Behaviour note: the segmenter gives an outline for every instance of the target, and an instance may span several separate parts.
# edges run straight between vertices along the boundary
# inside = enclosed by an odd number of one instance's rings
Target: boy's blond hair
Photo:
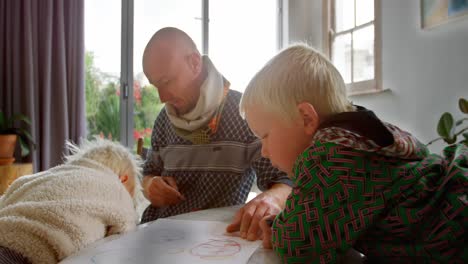
[[[289,47],[282,51],[270,60],[253,78],[248,85],[244,93],[240,103],[241,116],[245,116],[245,109],[259,106],[266,111],[274,113],[286,121],[296,119],[299,113],[297,109],[297,105],[302,102],[307,102],[313,105],[317,113],[322,120],[334,114],[354,110],[353,106],[346,96],[346,86],[340,74],[330,61],[317,51],[310,47],[304,44],[297,44]]]
[[[66,143],[66,148],[69,150],[70,154],[65,156],[65,164],[86,165],[90,159],[91,160],[100,164],[108,168],[118,176],[126,175],[134,178],[135,185],[134,188],[134,202],[136,207],[140,203],[142,198],[141,196],[142,189],[140,180],[141,178],[141,168],[142,162],[138,155],[133,154],[133,153],[121,144],[109,140],[96,137],[95,139],[91,141],[83,139],[81,144],[78,146],[68,141]]]

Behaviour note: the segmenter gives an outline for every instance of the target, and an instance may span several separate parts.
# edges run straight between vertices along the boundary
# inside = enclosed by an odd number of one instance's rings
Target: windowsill
[[[391,92],[391,89],[387,88],[383,89],[375,90],[357,91],[348,93],[348,96],[351,97],[367,95],[375,95],[384,93],[388,93]]]

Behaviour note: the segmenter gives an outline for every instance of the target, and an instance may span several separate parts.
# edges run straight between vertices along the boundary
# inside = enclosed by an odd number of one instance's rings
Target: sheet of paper
[[[103,243],[99,243],[91,248],[83,250],[76,255],[68,258],[60,263],[69,264],[90,263],[94,264],[123,263],[127,264],[164,263],[174,264],[179,263],[189,263],[194,264],[201,263],[246,263],[261,243],[260,241],[251,242],[225,233],[226,223],[211,221],[200,221],[165,219],[160,219],[143,228],[121,236],[112,237]]]

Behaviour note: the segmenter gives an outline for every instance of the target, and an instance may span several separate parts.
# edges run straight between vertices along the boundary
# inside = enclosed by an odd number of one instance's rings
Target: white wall
[[[395,124],[411,132],[425,144],[437,136],[436,125],[441,114],[446,111],[451,112],[457,117],[461,117],[457,104],[460,97],[468,98],[468,16],[430,29],[420,29],[420,0],[382,0],[382,59],[383,87],[391,90],[379,94],[355,96],[351,98],[353,102],[374,110],[381,119]],[[289,34],[291,40],[305,40],[317,47],[321,47],[322,34],[313,29],[309,32],[304,32],[309,28],[303,25],[295,25],[302,21],[311,22],[310,18],[300,18],[300,16],[311,16],[316,23],[321,23],[322,10],[321,5],[322,0],[312,0],[302,7],[297,5],[289,11],[289,29],[298,28],[302,30],[295,35]],[[442,142],[431,145],[431,151],[440,152],[443,146]],[[309,13],[303,11],[315,5],[321,7],[314,9]],[[297,0],[289,0],[289,6]]]

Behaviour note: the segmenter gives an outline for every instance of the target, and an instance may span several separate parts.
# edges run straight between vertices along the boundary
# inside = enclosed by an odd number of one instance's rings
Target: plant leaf
[[[460,109],[463,113],[468,114],[468,101],[466,99],[462,98],[460,98],[459,101],[459,107]]]
[[[438,134],[445,139],[450,139],[451,137],[451,133],[453,125],[454,120],[451,114],[447,112],[445,112],[441,117],[438,123],[437,130]]]
[[[445,139],[443,140],[449,144],[452,144],[456,142],[457,138],[456,134],[455,136],[447,138],[443,138]]]
[[[468,140],[468,132],[464,133],[463,134],[463,138],[464,136],[465,140]]]
[[[21,129],[17,129],[19,137],[23,139],[24,141],[28,141],[32,146],[34,150],[36,148],[36,146],[33,139],[31,135],[27,130],[20,128]]]
[[[30,152],[28,144],[25,143],[21,137],[19,137],[19,141],[21,149],[21,155],[22,157],[26,157]]]
[[[30,119],[26,116],[21,114],[17,114],[13,116],[9,119],[10,127],[14,127],[14,122],[17,121],[22,121],[29,125],[31,125]]]

